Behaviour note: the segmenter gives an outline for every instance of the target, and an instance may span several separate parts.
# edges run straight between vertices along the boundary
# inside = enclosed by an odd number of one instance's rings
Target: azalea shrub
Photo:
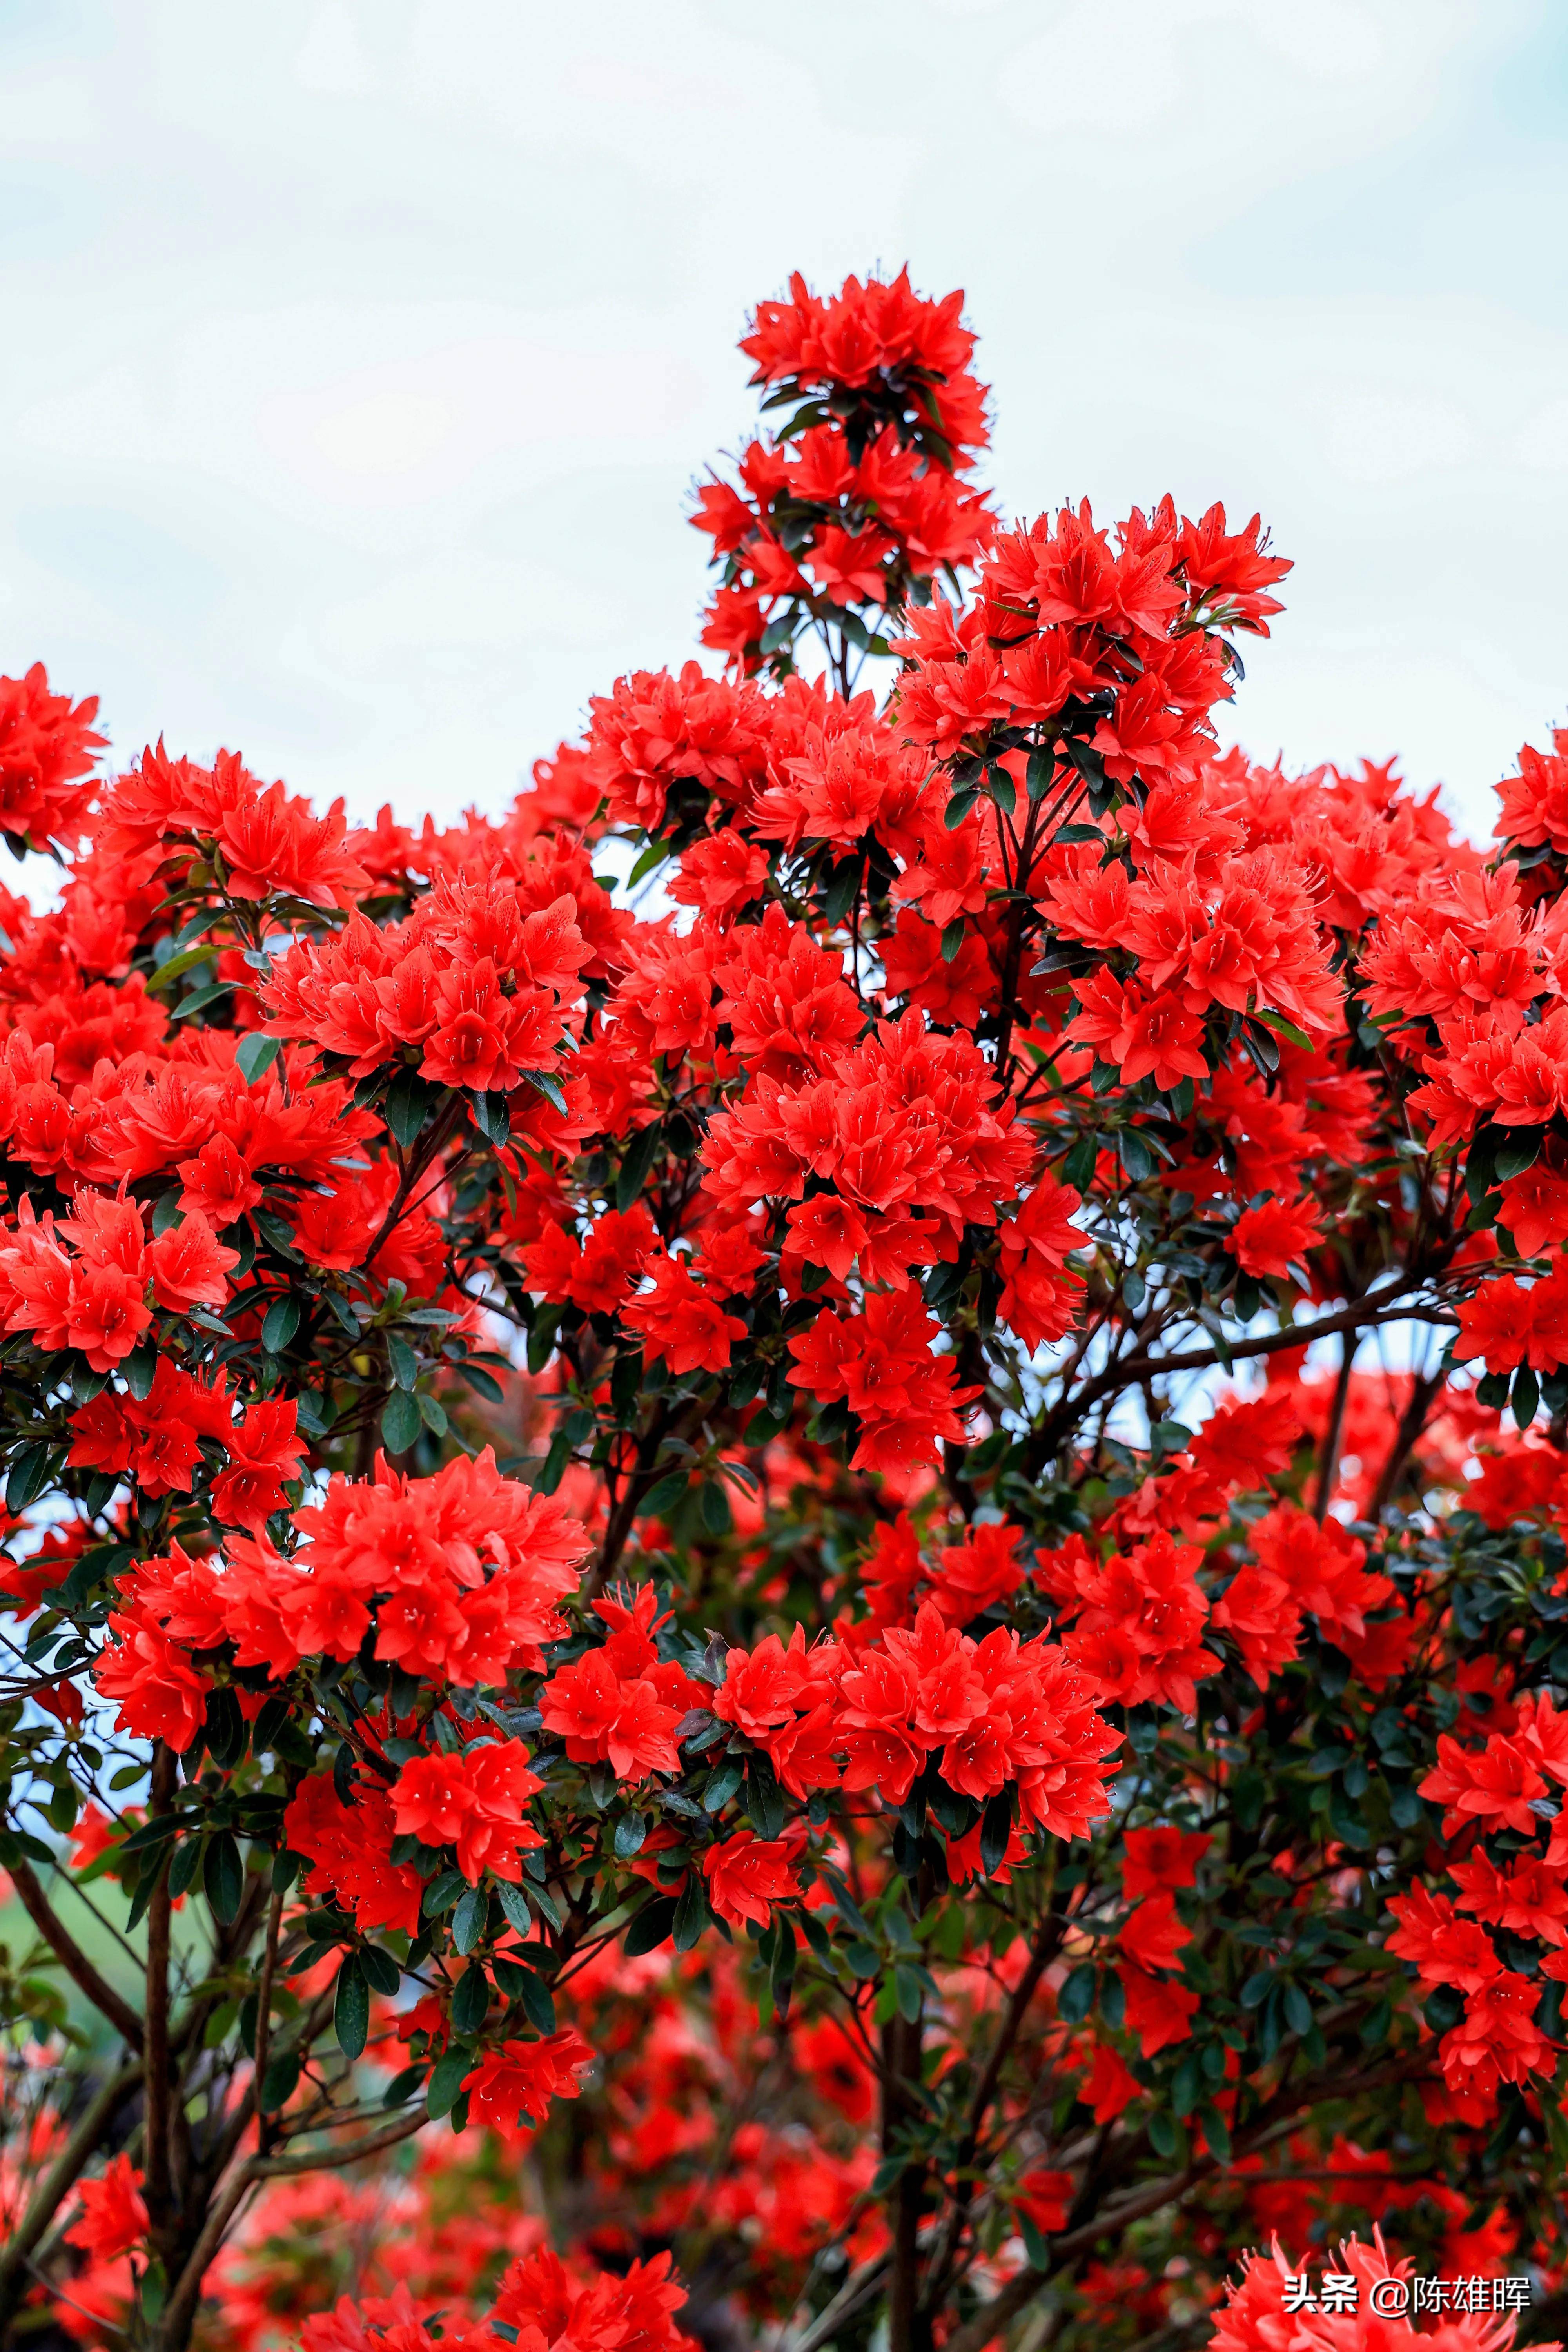
[[[1539,2335],[1568,2275],[1561,2201],[1568,1836],[1568,734],[1522,752],[1479,847],[1384,764],[1292,772],[1220,749],[1215,725],[1290,570],[1260,525],[1156,500],[1108,527],[1083,503],[1011,525],[977,481],[989,418],[959,295],[926,300],[902,277],[762,303],[745,338],[764,425],[695,496],[716,573],[698,662],[615,680],[504,815],[353,827],[220,753],[107,761],[95,714],[35,667],[0,683],[0,827],[59,865],[57,902],[0,893],[0,1775],[5,2025],[0,2311],[17,2345],[687,2352],[1215,2343],[1222,2352],[1349,2352],[1423,2324],[1371,2315],[1378,2281],[1451,2281],[1446,2352],[1496,2352],[1531,2296]],[[1361,2310],[1301,2312],[1287,2282],[1338,2260]]]

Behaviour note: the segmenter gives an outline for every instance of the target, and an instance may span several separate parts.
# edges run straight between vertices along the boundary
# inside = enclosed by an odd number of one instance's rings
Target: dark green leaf
[[[368,2037],[370,1990],[356,1957],[351,1953],[340,1969],[335,1992],[333,2019],[335,2034],[341,2050],[352,2061],[362,2055]]]
[[[232,1832],[225,1829],[215,1833],[208,1845],[204,1870],[204,1893],[216,1918],[226,1925],[232,1922],[237,1914],[243,1891],[244,1871],[237,1843]]]
[[[483,1967],[476,1964],[469,1967],[459,1979],[452,1998],[451,2021],[454,2032],[467,2037],[477,2033],[483,2025],[489,2007],[489,1985]]]
[[[624,1940],[624,1948],[628,1957],[634,1958],[653,1950],[672,1935],[678,1908],[675,1898],[657,1897],[640,1910],[628,1925]]]
[[[705,1531],[716,1539],[723,1538],[731,1532],[733,1525],[731,1509],[725,1488],[720,1481],[714,1479],[706,1483],[701,1489],[700,1514]]]
[[[1013,1817],[1012,1790],[1005,1788],[988,1800],[983,1815],[980,1845],[982,1864],[986,1878],[994,1877],[1005,1860],[1011,1836]]]
[[[431,2117],[437,2120],[450,2114],[457,2101],[465,2076],[473,2070],[475,2063],[473,2053],[466,2048],[458,2047],[447,2051],[435,2064],[426,2089],[426,2107]]]
[[[1058,2004],[1058,2013],[1063,2021],[1069,2024],[1080,2022],[1089,2016],[1094,2006],[1097,1985],[1097,1972],[1092,1963],[1081,1961],[1069,1974],[1061,1989]]]
[[[672,1932],[676,1950],[682,1953],[694,1946],[709,1924],[710,1916],[704,1891],[696,1870],[691,1870],[674,1911]],[[639,1921],[646,1915],[638,1914]]]
[[[666,1516],[686,1495],[689,1483],[689,1474],[684,1470],[678,1470],[668,1474],[657,1482],[637,1507],[637,1517],[658,1517]]]
[[[296,2052],[287,2051],[270,2055],[260,2084],[258,2103],[261,2112],[268,2114],[276,2112],[283,2107],[297,2087],[301,2069],[300,2058]]]
[[[480,1133],[496,1147],[506,1144],[510,1133],[510,1107],[506,1094],[498,1092],[475,1092],[470,1098],[473,1119]]]
[[[747,1764],[742,1805],[759,1839],[775,1840],[782,1833],[784,1812],[784,1797],[771,1762],[764,1757],[753,1756]]]
[[[526,1937],[531,1931],[532,1920],[526,1895],[521,1886],[501,1881],[497,1891],[501,1910],[509,1924],[521,1935]]]
[[[394,1957],[380,1948],[367,1943],[359,1948],[358,1955],[360,1965],[372,1990],[388,1999],[396,1998],[401,1984],[402,1971]]]
[[[1513,1415],[1517,1427],[1522,1431],[1530,1427],[1535,1418],[1539,1403],[1539,1383],[1535,1372],[1527,1365],[1520,1368],[1514,1377],[1511,1401]]]
[[[415,1397],[399,1389],[389,1398],[381,1416],[381,1434],[390,1454],[405,1454],[414,1444],[423,1424]]]
[[[395,1140],[405,1150],[415,1142],[426,1122],[437,1097],[434,1090],[410,1068],[400,1068],[389,1085],[382,1104],[383,1118]]]
[[[616,1206],[622,1213],[628,1211],[638,1197],[658,1150],[662,1138],[661,1125],[656,1120],[637,1132],[624,1157],[616,1177]]]
[[[35,1442],[24,1447],[12,1465],[6,1486],[6,1506],[13,1515],[18,1514],[35,1500],[46,1483],[51,1456],[51,1448],[46,1443]]]
[[[473,1949],[483,1934],[488,1909],[488,1898],[481,1888],[471,1886],[467,1889],[455,1906],[452,1917],[452,1937],[455,1948],[459,1955],[466,1955]]]
[[[290,1295],[276,1300],[268,1310],[262,1325],[262,1346],[270,1354],[280,1354],[295,1336],[300,1323],[300,1305],[299,1299]]]

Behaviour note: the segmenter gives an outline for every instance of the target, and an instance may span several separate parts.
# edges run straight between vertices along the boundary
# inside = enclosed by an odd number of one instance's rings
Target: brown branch
[[[1369,1327],[1393,1321],[1421,1321],[1436,1327],[1449,1324],[1456,1319],[1440,1308],[1407,1299],[1403,1286],[1362,1300],[1354,1306],[1303,1325],[1292,1325],[1256,1338],[1227,1340],[1217,1346],[1121,1360],[1089,1380],[1077,1393],[1065,1396],[1037,1432],[1030,1449],[1030,1466],[1037,1469],[1052,1455],[1074,1424],[1100,1397],[1150,1374],[1163,1375],[1179,1370],[1198,1370],[1310,1344],[1314,1340],[1360,1325]]]
[[[1351,1388],[1353,1363],[1360,1334],[1353,1327],[1345,1332],[1342,1346],[1342,1359],[1324,1440],[1314,1505],[1314,1517],[1321,1526],[1324,1518],[1337,1474],[1345,1417]]]
[[[249,2166],[242,2167],[210,2209],[184,2263],[152,2338],[154,2352],[184,2352],[194,2324],[205,2275],[221,2245],[225,2232],[253,2185]]]
[[[171,2087],[170,2014],[171,1902],[167,1848],[156,1851],[152,1861],[157,1877],[147,1912],[146,2015],[146,2075],[144,2125],[145,2193],[154,2241],[163,2247],[170,2229],[172,2193],[170,2161]],[[153,1748],[149,1818],[166,1817],[172,1810],[175,1781],[175,1759],[167,1743],[160,1739]]]
[[[1026,2268],[948,2339],[943,2352],[981,2352],[1072,2259],[1147,2214],[1181,2199],[1218,2174],[1231,2169],[1237,2158],[1249,2154],[1291,2128],[1301,2113],[1327,2096],[1340,2098],[1411,2077],[1429,2064],[1429,2054],[1417,2053],[1410,2058],[1330,2085],[1317,2081],[1293,2094],[1289,2084],[1282,2084],[1256,2129],[1243,2137],[1225,2164],[1209,2153],[1198,2156],[1182,2171],[1145,2184],[1115,2205],[1052,2240],[1053,2269]]]
[[[298,2156],[253,2159],[246,2168],[253,2179],[259,2179],[300,2175],[329,2167],[336,2169],[367,2157],[379,2154],[408,2138],[423,2127],[428,2119],[425,2107],[417,2105],[411,2113],[379,2131],[343,2146],[327,2147]]]
[[[1383,1511],[1387,1507],[1405,1463],[1422,1432],[1441,1380],[1440,1372],[1415,1376],[1410,1397],[1407,1401],[1366,1513],[1367,1520],[1373,1526],[1379,1525]]]
[[[275,1890],[271,1897],[262,1969],[258,1989],[258,2004],[254,2059],[254,2076],[257,2107],[260,2113],[260,2096],[268,2057],[271,1994],[280,1934],[283,1902],[282,1890]],[[263,2119],[263,2135],[267,2127]]]
[[[79,1989],[134,2051],[142,2053],[143,2039],[142,2021],[132,2005],[107,1982],[92,1961],[84,1953],[55,1913],[30,1863],[21,1855],[6,1865],[16,1892],[39,1932]]]

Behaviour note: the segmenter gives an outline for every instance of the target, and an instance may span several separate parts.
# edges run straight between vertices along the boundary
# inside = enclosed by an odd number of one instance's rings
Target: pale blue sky
[[[817,282],[906,257],[926,289],[964,285],[998,418],[992,479],[1016,513],[1088,492],[1108,517],[1161,494],[1265,514],[1298,568],[1228,727],[1257,753],[1308,760],[1397,751],[1476,824],[1490,782],[1568,703],[1568,13],[1508,0],[808,0],[766,11],[720,0],[276,0],[265,10],[185,0],[0,0],[0,239],[6,300],[0,386],[0,668],[43,657],[59,687],[100,693],[120,753],[163,729],[173,750],[238,747],[267,775],[355,810],[495,807],[621,669],[684,657],[704,590],[702,543],[682,520],[690,478],[752,415],[734,341],[744,310],[800,266]]]

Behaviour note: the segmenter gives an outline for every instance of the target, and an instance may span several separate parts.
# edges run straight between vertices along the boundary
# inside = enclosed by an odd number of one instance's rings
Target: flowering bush
[[[1106,530],[1084,505],[1006,528],[970,480],[987,430],[959,296],[926,302],[902,278],[763,305],[743,345],[777,424],[697,497],[721,574],[702,635],[726,666],[622,677],[502,819],[350,829],[222,753],[95,771],[94,705],[0,681],[0,827],[65,868],[58,908],[0,902],[0,1347],[5,2060],[0,2301],[11,2326],[115,2346],[644,2352],[751,2342],[976,2352],[1001,2334],[1195,2344],[1239,2250],[1278,2232],[1294,2263],[1337,2230],[1366,2274],[1563,2278],[1561,1990],[1568,1972],[1568,737],[1522,754],[1486,852],[1380,767],[1290,775],[1218,751],[1212,726],[1289,569],[1259,527],[1159,503]],[[1355,2352],[1384,2321],[1291,2315],[1260,2256],[1219,2317],[1221,2352]],[[1446,2352],[1496,2352],[1510,2322],[1463,2316]]]

